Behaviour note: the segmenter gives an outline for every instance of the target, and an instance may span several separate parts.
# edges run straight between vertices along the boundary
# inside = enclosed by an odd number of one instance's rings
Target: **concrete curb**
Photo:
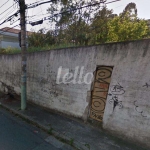
[[[15,115],[19,116],[21,118],[27,122],[32,124],[40,128],[46,132],[53,136],[57,139],[63,142],[68,144],[74,148],[78,150],[90,150],[90,146],[85,144],[86,143],[82,143],[76,140],[71,138],[72,137],[65,136],[65,135],[58,132],[52,129],[50,130],[51,129],[43,125],[39,122],[38,122],[31,118],[12,108],[8,107],[8,106],[1,103],[0,102],[0,106],[2,106],[2,107]]]

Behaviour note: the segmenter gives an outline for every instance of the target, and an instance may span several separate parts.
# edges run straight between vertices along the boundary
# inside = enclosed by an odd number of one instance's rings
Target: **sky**
[[[123,11],[127,4],[132,2],[136,3],[138,11],[138,17],[141,18],[146,19],[150,19],[150,11],[149,13],[150,0],[120,0],[120,1],[113,3],[107,5],[108,8],[113,10],[115,14],[118,14]],[[18,6],[17,4],[13,6],[12,5],[14,4],[14,0],[1,0],[0,3],[0,23],[5,19],[18,10]],[[33,8],[27,11],[27,16],[30,16],[37,15],[36,18],[37,19],[31,18],[28,20],[32,21],[37,21],[39,17],[40,18],[44,17],[47,12],[47,8],[50,7],[50,4],[46,4]],[[45,22],[41,25],[34,26],[28,25],[27,26],[27,30],[30,31],[37,31],[42,28],[46,28],[48,31],[48,29],[52,29],[52,27],[48,21],[43,21]],[[18,22],[9,22],[2,25],[0,25],[0,28],[7,27],[14,27],[14,26],[19,24],[19,20]],[[25,0],[26,5],[27,4],[29,4],[39,1],[48,1],[46,0]],[[113,1],[111,0],[107,0],[107,2]],[[15,27],[15,28],[19,29],[19,26]],[[7,3],[4,5],[2,4]],[[10,7],[12,8],[9,8]]]

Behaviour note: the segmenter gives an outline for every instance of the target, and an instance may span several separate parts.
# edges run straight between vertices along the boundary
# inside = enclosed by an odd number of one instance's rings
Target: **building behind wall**
[[[20,49],[18,38],[18,35],[20,31],[19,29],[9,28],[10,27],[6,27],[1,29],[0,30],[0,48],[5,48],[9,47],[16,48]],[[27,32],[27,36],[29,36],[31,33],[32,32]]]

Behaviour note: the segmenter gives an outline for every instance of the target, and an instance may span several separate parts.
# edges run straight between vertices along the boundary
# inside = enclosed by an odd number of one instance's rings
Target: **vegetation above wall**
[[[100,8],[100,7],[94,10],[91,9],[87,10],[81,10],[77,12],[71,12],[62,14],[60,17],[53,18],[50,22],[50,24],[55,24],[55,30],[49,30],[45,33],[45,29],[41,29],[37,32],[36,32],[29,36],[28,41],[29,46],[28,48],[28,52],[32,52],[36,51],[47,50],[69,47],[84,46],[99,44],[114,42],[119,42],[142,39],[150,37],[150,29],[147,21],[138,17],[137,9],[135,3],[129,3],[125,8],[119,15],[113,14],[113,10],[111,10],[106,7]],[[48,13],[53,14],[57,10],[58,12],[63,10],[64,11],[73,6],[72,1],[65,1],[61,4],[56,2],[48,9]],[[2,49],[1,48],[0,53],[20,53],[20,50],[8,47],[10,48]],[[77,5],[84,5],[84,3],[80,3],[73,7],[80,7]],[[91,16],[91,12],[93,12],[92,14]]]
[[[113,10],[111,10],[106,7],[101,8],[97,8],[97,11],[92,10],[92,16],[90,10],[82,10],[79,12],[71,12],[63,14],[59,17],[53,18],[50,23],[51,24],[55,22],[55,29],[53,30],[49,30],[49,31],[45,33],[43,29],[39,30],[39,32],[37,33],[32,34],[29,39],[29,46],[40,47],[42,47],[46,45],[63,45],[61,44],[70,45],[75,45],[73,46],[82,45],[80,46],[87,45],[100,44],[112,42],[128,41],[141,39],[149,37],[150,33],[150,30],[147,21],[138,17],[136,5],[135,3],[129,3],[125,8],[122,13],[118,14],[120,15],[113,14]],[[66,10],[72,6],[72,1],[65,1],[65,3],[60,4],[62,5],[56,3],[53,7],[48,9],[49,14],[53,14],[55,10],[60,11],[58,5],[61,6],[61,10],[65,11]]]
[[[31,47],[27,48],[27,52],[31,52],[42,51],[56,49],[65,48],[70,47],[74,47],[74,45],[69,44],[71,45],[60,44],[62,45],[50,45],[52,46],[48,45],[47,45],[43,47],[38,47],[40,46],[36,47]],[[16,48],[9,47],[7,48],[1,48],[0,50],[0,54],[14,54],[21,53],[21,50]]]

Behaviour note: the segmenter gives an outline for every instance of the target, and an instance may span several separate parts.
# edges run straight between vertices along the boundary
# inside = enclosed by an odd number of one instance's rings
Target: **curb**
[[[0,102],[0,106],[7,110],[8,111],[18,116],[25,121],[34,125],[46,132],[50,135],[54,136],[54,137],[60,141],[61,141],[71,146],[77,150],[90,150],[90,146],[88,144],[82,143],[81,143],[78,141],[68,137],[69,136],[65,136],[65,135],[58,132],[54,130],[52,129],[54,128],[48,128],[43,125],[39,122],[38,122],[23,114],[5,105],[1,103]]]

